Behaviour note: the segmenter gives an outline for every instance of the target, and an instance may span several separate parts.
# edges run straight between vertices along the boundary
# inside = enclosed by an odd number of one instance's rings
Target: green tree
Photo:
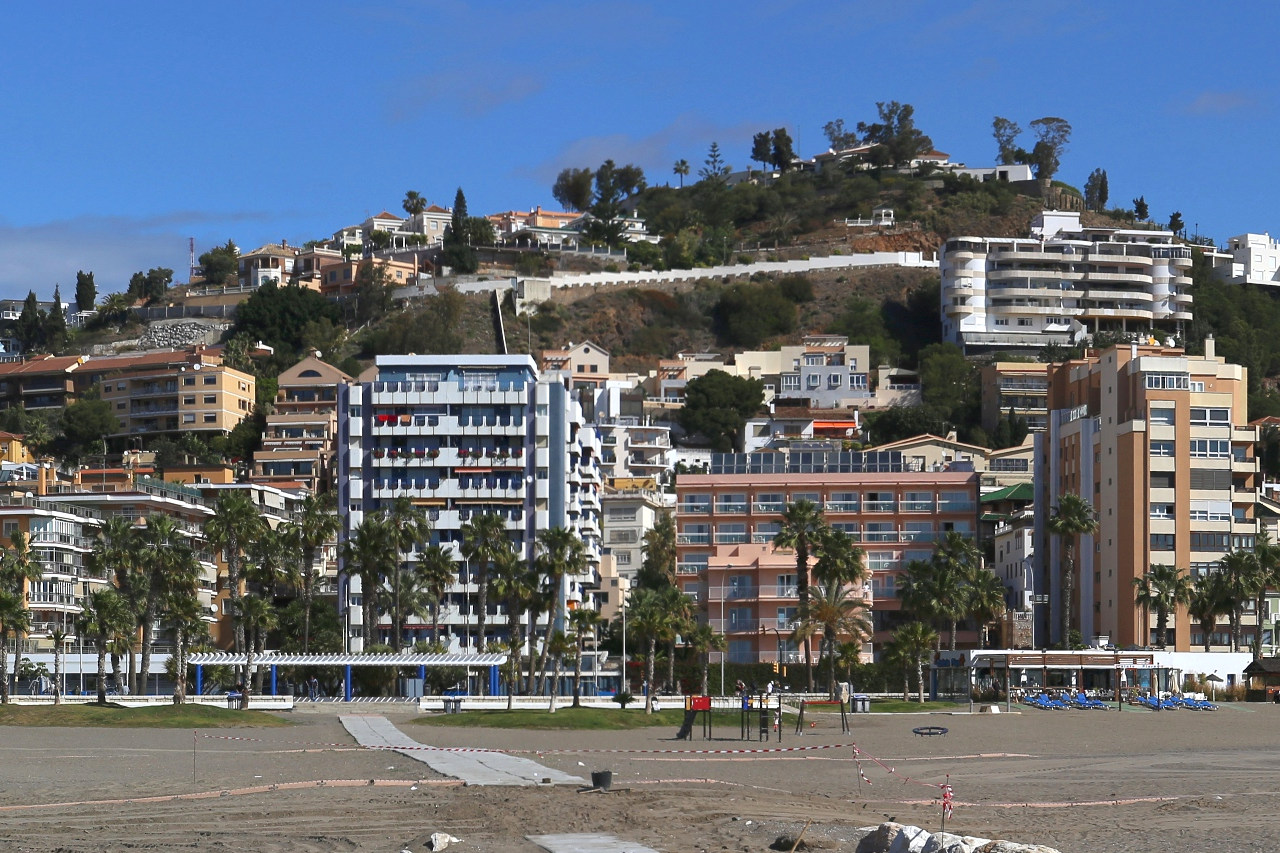
[[[685,404],[678,414],[679,424],[690,435],[700,434],[708,440],[714,450],[727,452],[741,446],[740,442],[747,418],[755,414],[763,402],[763,383],[758,379],[733,376],[723,371],[713,370],[688,382],[685,389]]]
[[[303,610],[302,639],[302,653],[309,653],[311,634],[311,611],[317,582],[323,571],[323,566],[317,567],[318,558],[322,559],[324,547],[329,543],[335,541],[341,526],[336,511],[336,499],[332,493],[308,494],[303,500],[294,521],[287,527],[287,533],[293,537],[300,562],[296,572]]]
[[[303,350],[304,332],[311,323],[323,320],[336,324],[341,322],[341,313],[335,303],[315,291],[293,285],[280,285],[267,281],[238,306],[234,324],[227,334],[228,339],[244,336],[253,341],[261,341],[273,347],[278,354],[293,360]]]
[[[842,640],[849,639],[861,643],[872,635],[871,625],[866,613],[866,602],[852,593],[849,587],[837,581],[810,587],[806,618],[800,621],[796,631],[797,637],[808,647],[813,636],[821,633],[821,656],[827,662],[828,689],[833,700],[837,697],[835,671],[838,646]]]
[[[1156,630],[1161,648],[1167,648],[1169,640],[1168,625],[1170,613],[1179,605],[1186,605],[1190,603],[1193,587],[1190,575],[1180,573],[1178,569],[1171,565],[1157,564],[1151,566],[1142,577],[1131,579],[1135,592],[1135,606],[1147,613],[1154,611],[1156,615]],[[1148,623],[1144,620],[1144,641]]]
[[[210,284],[227,286],[236,282],[238,275],[239,257],[240,253],[238,248],[230,238],[225,245],[213,248],[199,256],[198,261],[203,271],[205,281]]]
[[[1067,492],[1060,496],[1047,523],[1047,531],[1057,538],[1066,555],[1065,566],[1061,568],[1061,621],[1062,640],[1064,644],[1072,627],[1071,615],[1072,611],[1076,565],[1074,560],[1077,537],[1094,534],[1098,528],[1098,523],[1092,506],[1084,498]]]
[[[1203,574],[1194,581],[1187,606],[1189,617],[1195,621],[1201,632],[1204,652],[1209,652],[1218,617],[1231,612],[1231,606],[1223,575],[1217,572]]]
[[[63,454],[70,459],[77,459],[97,450],[107,436],[120,432],[120,425],[109,403],[93,395],[88,395],[66,407],[62,413],[61,426],[65,442]]]
[[[1071,126],[1065,119],[1049,116],[1030,121],[1030,127],[1035,134],[1037,140],[1031,152],[1030,162],[1038,179],[1052,179],[1060,167],[1061,157],[1065,154],[1072,130]]]
[[[858,146],[859,140],[856,132],[846,129],[845,123],[842,117],[828,122],[824,125],[823,132],[828,141],[831,151],[838,151]]]
[[[787,298],[776,283],[763,282],[758,284],[746,283],[734,284],[724,290],[713,308],[714,327],[721,338],[729,345],[747,347],[760,345],[766,338],[791,333],[795,329],[797,313],[795,303]]]
[[[644,546],[642,562],[636,577],[639,586],[652,589],[659,589],[676,586],[676,527],[673,514],[664,508],[656,516],[653,526],[644,534],[643,541]]]
[[[595,174],[591,168],[566,168],[559,173],[552,188],[552,195],[564,208],[574,211],[584,211],[591,207]]]
[[[359,264],[355,277],[356,299],[356,322],[361,325],[379,320],[390,311],[394,303],[394,284],[385,265],[367,259]]]
[[[906,167],[920,155],[931,150],[933,146],[932,140],[916,128],[914,121],[914,108],[909,104],[902,104],[896,101],[876,102],[879,122],[871,124],[859,122],[857,132],[864,137],[865,142],[874,146],[870,154],[873,164]]]
[[[368,653],[376,638],[376,596],[383,579],[396,563],[397,556],[394,541],[388,525],[382,517],[375,515],[366,515],[357,526],[342,546],[343,559],[347,572],[359,578],[361,584],[362,630],[364,651]]]
[[[416,191],[412,190],[406,192],[402,205],[405,212],[409,217],[422,213],[427,208],[427,200]]]
[[[898,662],[907,670],[914,669],[917,677],[918,693],[918,702],[923,704],[925,700],[924,693],[924,665],[931,657],[931,650],[938,642],[937,633],[921,622],[911,622],[897,628],[893,633],[889,646],[888,657]]]
[[[1250,551],[1239,549],[1229,553],[1220,560],[1221,589],[1224,599],[1228,605],[1227,615],[1230,621],[1232,651],[1240,652],[1242,643],[1242,616],[1245,604],[1252,599],[1256,574],[1254,555]]]
[[[975,396],[975,371],[973,365],[965,358],[962,350],[954,344],[948,342],[931,345],[922,350],[919,357],[921,390],[924,403],[955,422],[960,419],[966,405],[970,405]]]
[[[1007,165],[1025,161],[1027,153],[1016,145],[1016,141],[1022,132],[1021,126],[1012,121],[1003,117],[995,116],[992,123],[993,133],[997,146],[997,159],[1000,164]]]
[[[108,587],[93,593],[83,600],[81,613],[77,621],[77,631],[80,637],[93,645],[97,654],[97,702],[101,705],[106,705],[106,659],[112,643],[122,632],[130,630],[133,625],[133,616],[125,601],[116,589]],[[4,672],[3,655],[0,655],[0,690],[3,690],[7,702],[7,678]],[[0,623],[3,623],[4,594],[0,594]]]
[[[43,578],[43,570],[32,551],[28,534],[19,529],[9,535],[10,547],[0,557],[0,588],[15,594],[24,615],[19,619],[12,619],[4,626],[15,639],[14,662],[14,672],[17,673],[21,655],[21,645],[18,641],[30,628],[30,614],[26,592],[30,584],[40,582]],[[0,631],[0,657],[3,657],[3,645],[4,631]]]
[[[969,612],[978,624],[980,633],[980,648],[989,648],[989,629],[991,622],[1001,617],[1006,611],[1006,588],[999,578],[979,563],[973,567],[973,572],[967,580],[968,588],[967,604]]]
[[[10,634],[16,636],[29,629],[30,613],[26,608],[24,595],[7,588],[0,588],[0,704],[8,704],[10,696],[10,688],[6,646]]]
[[[1280,587],[1280,546],[1270,540],[1269,536],[1264,530],[1260,530],[1254,540],[1252,581],[1254,598],[1254,609],[1258,622],[1252,646],[1254,661],[1260,660],[1262,656],[1262,639],[1263,631],[1262,618],[1267,590]]]
[[[700,686],[700,695],[709,695],[709,678],[710,652],[715,651],[723,654],[727,648],[727,641],[724,635],[720,633],[716,633],[710,625],[704,623],[694,626],[685,638],[687,643],[699,662],[701,675]]]
[[[52,352],[57,353],[65,346],[68,332],[59,287],[55,285],[55,290],[51,306],[45,318],[43,332],[47,346]]]
[[[1086,210],[1101,211],[1105,210],[1108,197],[1107,175],[1105,170],[1096,167],[1090,174],[1085,183],[1084,191]]]
[[[443,260],[446,265],[452,268],[455,273],[464,274],[474,273],[478,268],[478,255],[470,244],[469,223],[466,200],[463,190],[459,187],[455,196],[451,222],[443,237]]]
[[[238,491],[224,491],[219,495],[214,508],[214,514],[205,524],[204,532],[211,545],[224,552],[227,569],[227,588],[231,603],[231,611],[234,627],[234,643],[236,654],[245,653],[245,630],[240,618],[240,604],[243,592],[241,587],[244,556],[249,544],[259,537],[266,524],[257,507],[246,493]]]
[[[1137,198],[1133,199],[1134,213],[1138,221],[1143,222],[1147,221],[1150,215],[1149,208],[1144,196],[1140,196]]]
[[[778,170],[784,173],[789,170],[796,157],[793,146],[793,142],[785,127],[775,129],[772,136],[769,160]]]
[[[440,545],[433,544],[420,551],[415,567],[419,574],[421,583],[430,600],[433,634],[433,642],[440,643],[440,611],[449,589],[456,582],[457,576],[456,565],[451,551]]]
[[[820,506],[808,500],[790,502],[780,515],[780,527],[772,542],[774,548],[778,550],[793,550],[796,558],[798,609],[799,622],[804,623],[808,618],[810,575],[810,556],[827,534],[828,528]],[[805,642],[805,660],[808,691],[812,692],[814,686],[810,643]]]
[[[246,673],[253,671],[254,656],[261,656],[265,647],[265,642],[268,634],[277,624],[276,612],[269,599],[262,595],[252,594],[243,597],[239,603],[240,625],[245,633]],[[250,680],[245,678],[241,698],[241,708],[247,708],[250,694],[252,690]]]
[[[897,592],[902,601],[903,607],[919,620],[943,627],[950,626],[950,648],[955,649],[956,623],[965,616],[967,611],[967,592],[963,575],[949,566],[936,552],[930,560],[913,560],[908,565],[905,575],[901,577]],[[941,651],[941,636],[939,632],[938,641]]]
[[[683,188],[683,181],[690,173],[690,167],[687,159],[679,159],[674,163],[673,172],[678,176],[680,188]]]
[[[1176,235],[1182,234],[1185,230],[1185,224],[1179,211],[1176,211],[1171,214],[1168,224],[1165,228]]]
[[[704,166],[698,170],[699,177],[710,184],[723,186],[726,178],[732,172],[732,167],[724,161],[717,142],[713,141],[710,145],[707,157],[704,161]]]
[[[93,271],[86,272],[82,270],[77,272],[77,281],[75,295],[77,310],[82,312],[95,310],[97,291]]]
[[[29,291],[19,316],[15,323],[14,334],[24,351],[29,352],[37,351],[45,346],[45,314],[39,307],[39,303],[34,291]]]
[[[671,593],[684,598],[682,593],[673,588],[662,591],[641,588],[632,593],[628,610],[628,629],[642,641],[646,650],[645,671],[649,689],[645,698],[645,714],[653,714],[653,698],[656,692],[655,669],[658,645],[671,642],[679,631],[679,618],[673,610]]]
[[[573,697],[572,706],[576,708],[581,706],[582,663],[588,641],[595,647],[597,631],[600,621],[600,615],[598,611],[588,607],[580,607],[569,613],[569,622],[572,638],[576,648],[572,693]]]
[[[477,599],[475,608],[477,635],[477,651],[483,651],[486,645],[485,628],[491,568],[499,552],[512,549],[511,542],[506,529],[505,518],[494,513],[485,513],[464,524],[461,529],[462,542],[461,551],[468,564],[469,581],[477,586]]]
[[[136,273],[131,277],[128,289],[128,296],[134,300],[142,299],[152,303],[162,299],[173,279],[173,270],[166,268],[153,268],[144,273],[140,271]],[[236,271],[233,263],[232,274]]]
[[[750,159],[755,162],[760,163],[762,168],[768,165],[772,160],[772,149],[770,135],[768,131],[762,131],[753,135]]]
[[[535,559],[536,570],[547,590],[548,616],[538,672],[546,673],[546,663],[552,632],[559,629],[563,616],[563,601],[562,588],[565,577],[585,574],[588,565],[586,548],[582,540],[576,532],[563,527],[555,527],[537,532],[538,555]]]

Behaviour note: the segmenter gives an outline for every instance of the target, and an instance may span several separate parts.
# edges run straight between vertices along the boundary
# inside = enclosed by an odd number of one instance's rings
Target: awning
[[[355,666],[360,667],[383,666],[486,667],[501,665],[508,661],[508,655],[499,653],[472,654],[452,653],[367,654],[337,653],[313,653],[309,654],[268,652],[253,657],[254,663],[266,666]],[[247,664],[247,655],[228,652],[201,652],[189,654],[187,662],[192,665],[209,666],[242,666]]]

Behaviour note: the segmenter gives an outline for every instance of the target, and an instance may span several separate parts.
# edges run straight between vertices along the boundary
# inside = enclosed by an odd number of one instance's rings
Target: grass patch
[[[411,722],[415,725],[457,727],[480,727],[500,729],[545,730],[626,730],[656,727],[668,727],[675,731],[681,726],[684,714],[683,709],[666,709],[646,716],[642,705],[624,710],[613,708],[560,708],[552,715],[544,709],[465,711],[459,714],[425,716],[416,718]],[[713,727],[737,726],[740,714],[736,711],[713,712]]]
[[[922,704],[914,701],[905,702],[899,699],[871,699],[870,704],[870,712],[875,713],[912,713],[940,711],[953,711],[961,708],[968,709],[968,705],[947,701],[927,701]]]
[[[276,727],[290,725],[286,721],[267,713],[256,711],[241,711],[195,704],[158,706],[139,708],[127,708],[86,704],[66,704],[58,706],[0,706],[0,726],[50,727],[157,728],[211,728]]]

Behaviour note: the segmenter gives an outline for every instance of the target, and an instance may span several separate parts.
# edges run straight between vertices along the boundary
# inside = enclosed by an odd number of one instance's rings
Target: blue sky
[[[821,127],[832,118],[874,121],[876,100],[913,103],[918,126],[955,160],[989,166],[994,157],[990,120],[1000,114],[1024,125],[1046,114],[1066,118],[1075,128],[1059,177],[1080,187],[1093,167],[1108,169],[1112,205],[1143,194],[1158,219],[1180,210],[1189,228],[1222,240],[1243,231],[1274,231],[1271,201],[1279,182],[1276,61],[1267,3],[1115,2],[742,2],[475,2],[315,0],[307,3],[25,3],[7,10],[0,76],[0,297],[48,296],[57,282],[70,297],[77,269],[94,270],[100,295],[124,288],[132,271],[165,265],[185,281],[188,237],[195,237],[198,254],[231,238],[243,249],[284,238],[300,245],[387,208],[395,213],[409,188],[446,207],[462,186],[472,213],[555,205],[548,188],[561,167],[597,165],[607,157],[644,166],[651,183],[675,182],[670,166],[681,156],[697,167],[714,139],[734,166],[746,166],[752,132],[786,125],[803,156],[826,149]]]

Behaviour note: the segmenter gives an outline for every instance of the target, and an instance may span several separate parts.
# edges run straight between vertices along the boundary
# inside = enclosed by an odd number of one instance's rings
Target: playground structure
[[[833,706],[838,707],[842,733],[850,733],[851,729],[849,724],[847,706],[846,702],[838,700],[817,700],[801,699],[799,706],[795,732],[796,736],[803,734],[806,723],[806,707],[828,707]],[[810,720],[809,724],[811,728],[816,725],[817,720]]]

